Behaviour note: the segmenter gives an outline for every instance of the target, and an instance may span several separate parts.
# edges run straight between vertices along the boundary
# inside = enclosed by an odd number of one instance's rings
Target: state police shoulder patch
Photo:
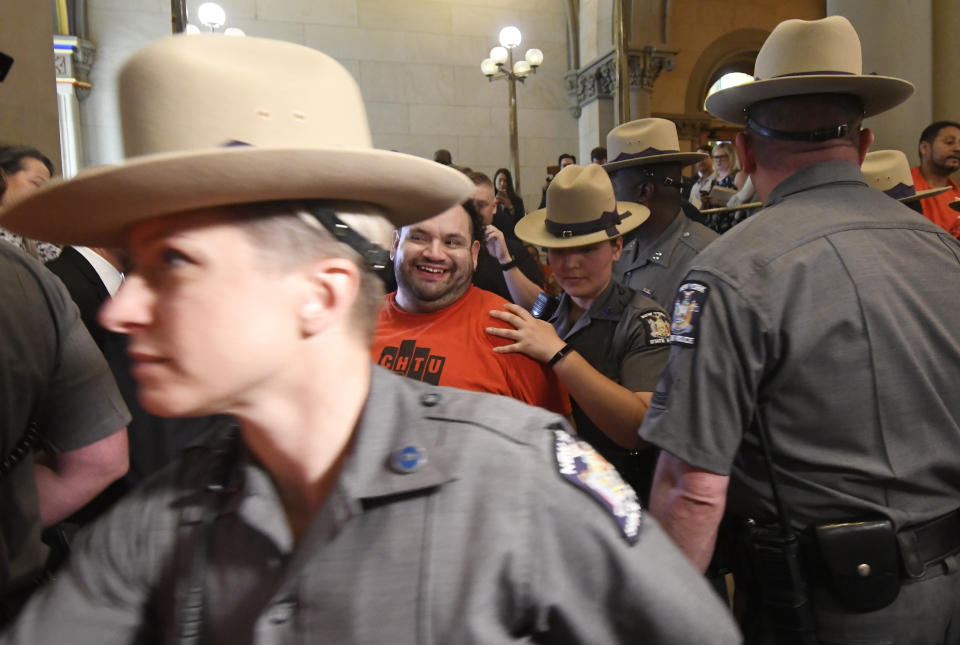
[[[621,477],[615,468],[608,462],[588,443],[575,437],[563,430],[555,430],[555,451],[559,472],[565,479],[585,491],[612,514],[628,543],[633,544],[639,539],[642,515],[641,505],[635,492]]]
[[[709,287],[703,283],[691,281],[680,284],[674,305],[670,339],[671,344],[693,347],[696,343],[700,318],[709,292]]]
[[[646,344],[649,346],[664,345],[668,344],[671,330],[669,321],[665,313],[658,311],[649,311],[640,315],[641,320],[643,320],[646,327]]]

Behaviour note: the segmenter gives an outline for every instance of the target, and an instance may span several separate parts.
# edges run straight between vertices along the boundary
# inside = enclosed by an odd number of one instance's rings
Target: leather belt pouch
[[[847,610],[853,612],[865,612],[877,610],[887,606],[895,600],[900,590],[899,557],[895,532],[890,520],[878,520],[820,525],[815,527],[815,535],[825,569],[824,576],[839,603]]]

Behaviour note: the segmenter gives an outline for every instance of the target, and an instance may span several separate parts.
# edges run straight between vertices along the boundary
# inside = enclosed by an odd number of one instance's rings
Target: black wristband
[[[569,344],[565,344],[549,361],[547,365],[552,367],[574,349]]]
[[[502,271],[506,271],[517,266],[517,259],[513,258],[508,262],[504,263],[500,263],[500,267]]]

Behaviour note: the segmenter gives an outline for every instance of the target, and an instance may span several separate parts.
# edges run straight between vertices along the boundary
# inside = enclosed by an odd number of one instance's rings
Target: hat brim
[[[720,90],[706,98],[705,109],[722,120],[738,124],[745,124],[744,109],[758,102],[774,98],[821,93],[848,94],[860,97],[864,106],[864,116],[872,116],[893,108],[908,99],[914,91],[914,86],[906,80],[885,76],[863,75],[801,75],[760,80]]]
[[[608,173],[628,167],[635,166],[668,163],[679,163],[683,166],[691,165],[703,160],[709,156],[705,153],[695,152],[680,152],[676,153],[668,153],[618,161],[608,162],[602,166]]]
[[[56,243],[95,246],[122,246],[126,231],[137,222],[170,214],[220,206],[283,200],[336,200],[364,202],[381,208],[385,217],[398,227],[430,217],[468,198],[474,191],[473,183],[460,172],[428,160],[401,153],[370,149],[265,148],[235,147],[160,154],[134,158],[121,165],[94,167],[69,180],[51,182],[0,215],[0,225],[30,238]]]
[[[759,208],[763,206],[763,202],[750,202],[738,205],[718,207],[700,210],[700,214],[705,214],[722,213],[743,210],[750,210]]]
[[[907,203],[941,194],[949,190],[950,186],[945,186],[943,187],[939,187],[918,191],[914,194],[903,198],[899,198],[898,202]]]
[[[616,234],[611,236],[604,230],[589,234],[563,238],[559,238],[548,232],[545,224],[547,212],[546,208],[537,210],[529,213],[516,223],[514,231],[517,237],[525,242],[539,247],[552,248],[566,248],[584,246],[607,240],[615,239],[636,228],[649,218],[650,212],[646,206],[631,202],[621,202],[616,202],[618,213],[623,214],[629,212],[616,227]]]

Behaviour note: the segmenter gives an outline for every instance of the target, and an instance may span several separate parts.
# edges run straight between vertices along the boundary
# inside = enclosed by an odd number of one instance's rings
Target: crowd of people
[[[845,18],[778,24],[758,54],[754,82],[710,94],[705,108],[743,130],[735,140],[683,151],[673,121],[647,117],[616,126],[583,166],[565,152],[545,182],[540,206],[528,212],[507,167],[488,175],[455,165],[449,150],[438,150],[433,161],[372,148],[357,85],[339,62],[304,46],[257,38],[175,37],[150,43],[125,63],[119,81],[128,162],[51,183],[51,161],[31,147],[0,147],[0,283],[5,293],[0,381],[6,419],[0,440],[0,643],[206,642],[463,643],[887,643],[960,644],[960,400],[952,396],[960,354],[954,289],[960,274],[960,189],[949,177],[960,168],[960,123],[938,120],[920,133],[920,165],[911,169],[903,151],[875,150],[862,120],[902,104],[914,90],[907,80],[862,72],[857,34]],[[245,81],[251,66],[268,70],[255,93]],[[279,116],[266,127],[256,115],[267,108]],[[174,77],[180,92],[158,98]]]

